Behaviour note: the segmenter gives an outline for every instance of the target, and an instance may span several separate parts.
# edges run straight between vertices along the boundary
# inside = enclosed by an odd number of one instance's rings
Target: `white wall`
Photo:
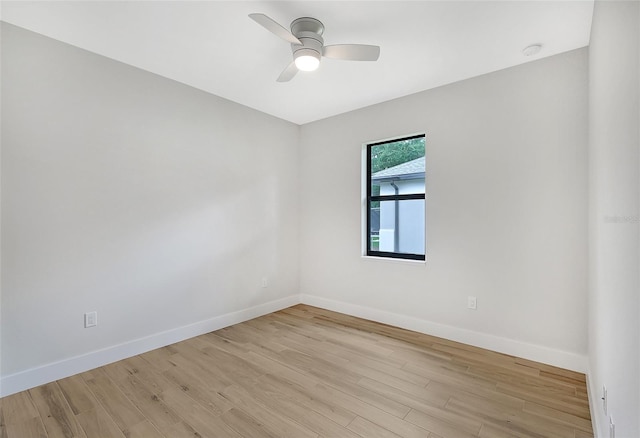
[[[586,367],[587,225],[587,50],[582,49],[406,97],[302,126],[301,133],[301,291],[305,302],[363,316],[583,371]],[[416,133],[426,131],[427,219],[427,259],[426,264],[361,258],[361,146],[366,142]],[[477,296],[478,310],[466,309],[467,295]]]
[[[298,126],[166,79],[3,23],[2,36],[2,367],[5,394],[37,383],[45,375],[55,378],[74,369],[74,360],[89,368],[127,353],[132,354],[220,324],[298,302]],[[83,329],[83,312],[98,310],[98,328]],[[261,288],[262,277],[268,278],[268,287]],[[85,360],[90,352],[96,352],[95,360]]]
[[[589,259],[589,351],[590,370],[589,378],[592,407],[598,435],[602,438],[608,437],[608,417],[604,414],[600,400],[603,385],[607,386],[609,414],[616,423],[616,438],[635,438],[640,436],[640,329],[639,228],[638,218],[640,214],[639,147],[640,132],[639,90],[640,13],[638,2],[598,2],[595,5],[589,53],[589,197],[590,202]]]

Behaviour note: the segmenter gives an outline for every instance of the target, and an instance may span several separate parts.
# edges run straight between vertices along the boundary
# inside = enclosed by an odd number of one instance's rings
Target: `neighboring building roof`
[[[425,172],[425,157],[420,157],[420,158],[397,165],[377,172],[372,175],[372,180],[393,179],[407,179],[424,178]]]

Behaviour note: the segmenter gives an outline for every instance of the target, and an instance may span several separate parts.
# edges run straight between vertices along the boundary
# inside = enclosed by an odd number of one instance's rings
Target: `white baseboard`
[[[0,397],[6,396],[98,367],[168,345],[302,303],[443,338],[580,372],[586,372],[587,357],[578,354],[468,330],[372,308],[304,294],[290,296],[188,325],[66,359],[5,376],[0,379]]]
[[[514,356],[584,373],[587,371],[587,357],[576,353],[564,351],[507,338],[455,327],[417,318],[372,308],[319,297],[302,293],[301,298],[302,303],[406,329],[459,342]]]
[[[287,297],[234,312],[229,313],[191,324],[162,332],[109,347],[5,376],[0,381],[0,398],[47,383],[96,368],[104,365],[200,335],[286,308],[300,303],[299,295],[292,295]]]
[[[598,427],[600,423],[601,402],[601,398],[599,389],[591,386],[595,384],[594,380],[589,369],[586,375],[586,382],[592,426],[594,438],[598,438],[600,435]]]

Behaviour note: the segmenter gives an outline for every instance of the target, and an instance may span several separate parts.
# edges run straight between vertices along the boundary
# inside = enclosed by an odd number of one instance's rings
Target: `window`
[[[425,135],[419,135],[410,137],[375,143],[366,145],[366,255],[372,256],[419,260],[425,260]]]

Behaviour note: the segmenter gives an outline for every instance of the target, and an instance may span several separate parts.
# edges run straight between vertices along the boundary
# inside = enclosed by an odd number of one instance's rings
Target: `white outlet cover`
[[[97,312],[96,311],[92,312],[85,313],[84,318],[84,324],[85,328],[87,328],[97,326]]]

